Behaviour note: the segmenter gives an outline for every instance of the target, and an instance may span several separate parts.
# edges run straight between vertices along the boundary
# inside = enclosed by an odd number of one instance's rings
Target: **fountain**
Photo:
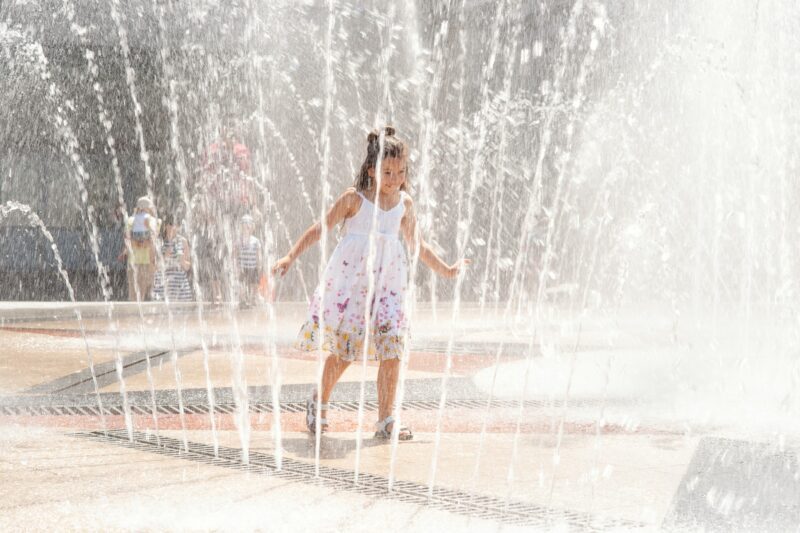
[[[343,530],[358,520],[387,521],[365,505],[378,497],[400,522],[427,529],[445,518],[456,528],[515,527],[555,528],[796,529],[800,388],[795,175],[798,165],[797,8],[788,0],[618,3],[597,0],[401,2],[330,0],[216,2],[129,1],[97,5],[77,0],[9,1],[0,5],[0,141],[0,243],[0,290],[8,302],[0,303],[0,334],[25,357],[0,359],[8,379],[0,379],[0,448],[21,461],[66,458],[70,449],[99,459],[121,445],[120,483],[137,486],[136,453],[163,461],[148,490],[179,484],[189,497],[172,496],[162,513],[137,513],[139,502],[110,501],[103,525],[119,528],[257,528],[268,517],[285,528],[322,527],[297,504],[311,498]],[[308,300],[339,234],[327,231],[282,280],[269,279],[258,306],[245,308],[237,265],[238,224],[244,213],[253,216],[268,266],[351,184],[363,154],[365,132],[389,122],[410,145],[410,186],[423,238],[448,261],[467,256],[473,263],[456,281],[438,280],[412,253],[407,307],[411,320],[394,417],[415,429],[412,443],[371,439],[376,367],[364,353],[334,392],[330,434],[307,436],[302,403],[320,385],[324,355],[306,357],[291,346]],[[191,249],[193,302],[125,301],[122,231],[131,207],[144,194],[155,200],[159,216],[178,215]],[[27,504],[16,502],[7,525],[31,524]],[[77,492],[74,515],[61,509],[52,516],[98,516]],[[227,467],[229,497],[205,484]],[[40,457],[25,451],[33,442],[55,443]],[[220,500],[233,510],[214,514]]]

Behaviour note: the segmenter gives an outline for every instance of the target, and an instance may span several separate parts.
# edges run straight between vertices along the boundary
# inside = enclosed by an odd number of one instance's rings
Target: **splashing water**
[[[5,105],[2,119],[15,135],[27,121],[20,102],[40,101],[41,124],[23,147],[61,153],[52,186],[63,191],[54,210],[45,194],[25,188],[24,158],[15,152],[1,162],[3,217],[21,213],[50,241],[71,301],[77,299],[47,227],[67,227],[87,235],[99,293],[108,305],[109,328],[114,330],[113,297],[101,252],[104,202],[124,206],[145,192],[184,217],[194,265],[202,263],[203,215],[197,209],[206,151],[228,127],[252,150],[253,182],[267,261],[313,221],[323,219],[333,197],[351,184],[369,127],[392,122],[411,147],[411,183],[422,236],[445,258],[471,257],[472,268],[455,282],[439,281],[412,257],[408,310],[413,323],[427,305],[431,324],[413,324],[411,338],[446,340],[427,479],[429,496],[439,484],[449,396],[461,337],[495,335],[485,368],[468,379],[485,394],[470,482],[477,489],[487,464],[493,399],[514,399],[510,459],[504,478],[509,502],[523,483],[518,461],[533,413],[526,400],[545,399],[553,446],[549,474],[555,483],[576,398],[589,396],[599,402],[594,436],[599,446],[607,419],[644,417],[635,407],[611,408],[605,400],[625,395],[661,406],[646,414],[669,424],[713,422],[770,434],[792,434],[800,395],[796,229],[800,202],[795,191],[800,131],[795,95],[800,85],[795,28],[800,16],[789,0],[769,2],[618,3],[589,0],[531,3],[516,1],[383,4],[351,1],[246,3],[224,9],[199,3],[184,14],[171,2],[114,2],[91,13],[77,3],[63,2],[69,46],[78,47],[81,69],[68,69],[46,34],[23,22],[36,14],[17,2],[0,27],[0,51],[15,62],[0,82]],[[244,361],[245,336],[236,307],[239,280],[230,268],[223,281],[225,323],[243,462],[249,461],[251,396]],[[268,358],[273,440],[279,468],[282,460],[281,385],[280,305],[265,303],[259,339]],[[216,393],[211,371],[207,287],[193,277],[214,454],[219,452]],[[307,280],[319,280],[333,239],[323,227],[321,245],[278,287],[280,300],[309,300]],[[236,232],[226,200],[210,197],[211,204],[227,264],[232,263]],[[354,480],[363,473],[367,362],[360,365]],[[184,447],[188,447],[173,308],[167,297],[166,311]],[[140,297],[140,335],[145,346],[153,423],[158,434],[156,394]],[[403,359],[395,416],[399,428],[409,372],[417,355],[409,351]],[[403,477],[396,433],[389,452],[388,485]],[[133,432],[118,345],[115,350],[128,432]],[[669,338],[656,335],[647,319],[669,321]],[[317,476],[323,463],[319,433],[313,446]],[[635,337],[644,356],[621,352]],[[319,389],[324,358],[319,355],[315,380]],[[473,310],[484,332],[467,324]],[[508,363],[511,348],[518,345],[522,356]]]

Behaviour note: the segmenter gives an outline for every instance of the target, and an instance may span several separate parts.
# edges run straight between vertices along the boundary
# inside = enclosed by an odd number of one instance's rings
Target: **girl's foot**
[[[330,406],[324,403],[317,405],[317,394],[315,391],[313,395],[306,403],[306,421],[308,431],[312,434],[316,434],[317,428],[319,426],[320,433],[324,433],[328,427],[328,422],[325,416]],[[320,418],[317,420],[317,411],[318,407],[320,411]]]
[[[376,429],[375,438],[386,439],[390,439],[395,421],[391,415],[376,423]],[[409,428],[405,426],[401,426],[398,433],[398,440],[403,441],[413,440],[413,434]]]

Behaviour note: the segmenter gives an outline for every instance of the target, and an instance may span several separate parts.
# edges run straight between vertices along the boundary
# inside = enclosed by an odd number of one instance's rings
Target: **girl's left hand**
[[[458,261],[449,267],[445,273],[445,277],[450,278],[456,278],[467,265],[471,264],[472,261],[469,259],[463,258]]]

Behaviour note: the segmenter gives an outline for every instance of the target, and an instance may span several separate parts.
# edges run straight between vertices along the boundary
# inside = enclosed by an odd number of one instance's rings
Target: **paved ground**
[[[576,324],[565,311],[550,310],[531,343],[532,324],[465,306],[454,321],[451,308],[420,308],[405,380],[402,420],[414,429],[415,440],[394,445],[374,439],[376,364],[352,365],[335,392],[330,431],[318,443],[304,431],[303,403],[313,389],[319,366],[318,357],[290,348],[303,316],[303,305],[281,304],[273,310],[183,306],[87,305],[76,307],[50,304],[3,304],[0,315],[0,530],[126,529],[386,530],[630,530],[634,529],[783,530],[800,528],[797,413],[792,406],[770,411],[754,401],[769,397],[751,382],[751,396],[724,396],[725,375],[714,379],[713,395],[675,369],[695,352],[676,350],[676,330],[668,315],[642,323],[637,312],[623,317],[589,317]],[[694,347],[703,334],[687,330],[679,333]]]

